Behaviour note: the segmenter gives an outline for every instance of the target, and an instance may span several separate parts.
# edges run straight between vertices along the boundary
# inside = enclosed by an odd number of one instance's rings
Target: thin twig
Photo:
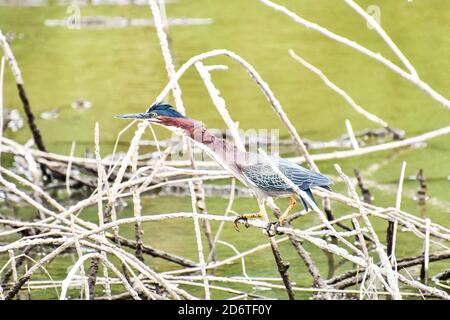
[[[373,122],[386,128],[390,126],[382,119],[375,115],[367,111],[355,102],[351,96],[346,93],[343,89],[339,87],[330,80],[321,70],[309,63],[304,59],[298,55],[291,49],[289,49],[289,53],[295,60],[299,62],[311,71],[318,75],[325,84],[334,91],[345,99],[350,106],[356,111],[368,119],[368,120]]]
[[[196,208],[196,199],[193,182],[189,182],[189,187],[191,191],[191,195],[193,214],[194,228],[196,236],[198,252],[199,262],[201,269],[204,284],[205,292],[205,299],[209,300],[211,297],[207,277],[205,266],[205,262],[202,242],[200,230],[198,215]]]
[[[378,53],[376,53],[353,41],[334,33],[315,23],[309,21],[301,17],[297,14],[289,10],[285,7],[277,4],[269,0],[259,0],[265,5],[283,13],[296,22],[310,29],[318,32],[336,41],[352,48],[381,63],[393,71],[418,87],[430,95],[434,99],[450,110],[450,101],[434,90],[426,83],[402,69],[395,64]]]

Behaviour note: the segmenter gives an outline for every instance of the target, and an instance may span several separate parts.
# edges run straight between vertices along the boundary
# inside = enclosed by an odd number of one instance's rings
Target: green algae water
[[[177,68],[194,55],[214,49],[228,49],[240,55],[256,68],[280,101],[284,109],[302,137],[314,140],[331,140],[345,133],[345,119],[350,119],[355,131],[377,127],[354,111],[342,98],[325,86],[319,78],[290,57],[287,49],[292,49],[299,55],[322,70],[330,79],[349,93],[357,103],[386,121],[394,128],[401,128],[410,137],[448,125],[450,121],[450,112],[422,91],[377,62],[298,24],[256,1],[180,0],[166,5],[169,18],[195,18],[212,19],[210,24],[169,26],[170,43]],[[125,123],[114,118],[116,114],[144,111],[167,83],[167,76],[155,28],[147,26],[72,29],[45,26],[46,19],[68,19],[67,7],[51,0],[47,5],[34,7],[0,6],[0,27],[3,32],[15,35],[11,45],[22,71],[29,98],[47,147],[51,152],[69,154],[72,141],[76,141],[75,155],[83,155],[94,148],[94,124],[100,122],[102,156],[111,153],[116,138]],[[395,206],[395,193],[402,161],[407,162],[402,209],[417,216],[428,217],[434,222],[450,228],[450,136],[443,136],[426,142],[426,148],[391,150],[335,161],[318,162],[321,171],[332,176],[337,176],[333,166],[336,161],[349,176],[354,168],[367,173],[363,178],[379,185],[370,187],[376,206]],[[450,9],[448,0],[408,1],[364,1],[357,1],[363,9],[373,4],[380,7],[382,26],[415,67],[422,79],[445,97],[450,97]],[[228,59],[219,56],[204,63],[229,65],[229,71],[213,71],[212,79],[226,101],[231,116],[244,129],[279,129],[281,138],[288,138],[288,133],[262,94],[243,68]],[[400,66],[400,62],[375,32],[367,27],[366,22],[341,1],[318,0],[278,1],[304,17],[382,54]],[[196,245],[193,224],[190,220],[144,223],[144,243],[197,261]],[[226,128],[197,73],[192,67],[180,81],[187,113],[212,128]],[[135,19],[151,19],[149,6],[88,6],[81,6],[81,16],[105,16]],[[143,198],[143,214],[191,211],[191,197],[152,196]],[[237,233],[231,225],[225,225],[222,240],[232,243],[242,252],[267,241],[262,232],[250,228]],[[332,261],[327,254],[309,243],[304,243],[325,279],[355,267],[335,256]],[[271,252],[266,250],[246,257],[247,274],[257,277],[279,277]],[[289,272],[297,287],[310,287],[312,280],[304,265],[288,242],[284,242],[279,246],[284,259],[290,263]],[[410,234],[399,230],[397,245],[397,258],[421,254],[422,242]],[[22,110],[11,71],[7,70],[5,75],[4,108]],[[425,207],[419,206],[413,198],[419,183],[407,178],[414,175],[422,168],[427,179],[429,201]],[[55,259],[48,267],[50,273],[63,279],[78,257],[69,253]],[[254,212],[257,208],[256,200],[249,198],[237,198],[232,209],[236,212]],[[208,212],[222,215],[227,205],[227,198],[207,198]],[[216,275],[242,276],[241,262],[216,269]],[[177,267],[157,258],[146,257],[146,263],[157,271],[172,269]],[[5,135],[22,143],[30,139],[29,130],[25,127],[17,132],[6,130]],[[2,213],[24,218],[36,214],[28,208],[11,210],[2,204]],[[294,226],[305,228],[317,222],[318,216],[310,214],[295,221]],[[53,289],[32,290],[32,298],[57,298],[57,292]],[[74,110],[70,104],[78,98],[92,102],[92,107],[84,110]],[[258,294],[275,298],[288,298],[284,290],[254,291]],[[372,220],[381,240],[385,239],[386,221]],[[40,119],[40,113],[59,108],[59,118],[51,120]],[[80,213],[80,217],[96,222],[96,208],[92,207]],[[120,141],[119,149],[126,150],[134,130],[128,130]],[[218,245],[218,258],[224,258],[235,254],[230,248]],[[134,237],[134,226],[121,226],[120,233],[130,238]],[[337,218],[350,210],[335,203],[332,209]],[[430,274],[449,265],[444,261],[431,264]],[[131,205],[120,211],[120,217],[133,216]],[[339,182],[334,185],[334,190],[345,193],[345,186]],[[213,290],[212,298],[227,298],[226,294]],[[46,272],[40,272],[33,279],[48,279]],[[162,139],[170,135],[161,128],[157,133]],[[285,198],[276,201],[283,209],[288,204]],[[309,298],[311,293],[297,293],[298,298]],[[410,268],[409,272],[417,277],[419,268]],[[380,163],[378,170],[370,170],[373,163]],[[192,291],[202,297],[202,288]],[[0,255],[2,266],[8,255]],[[219,225],[212,222],[213,232]]]

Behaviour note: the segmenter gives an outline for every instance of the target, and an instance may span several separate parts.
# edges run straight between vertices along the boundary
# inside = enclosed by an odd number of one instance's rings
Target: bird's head
[[[214,136],[207,132],[206,128],[202,122],[186,117],[176,110],[171,105],[164,103],[155,103],[144,113],[126,114],[116,116],[116,118],[126,119],[147,120],[152,123],[156,123],[168,127],[174,127],[183,129],[188,136],[197,141],[204,143],[211,143],[215,141],[215,136]]]
[[[190,136],[193,137],[197,134],[203,137],[202,133],[205,129],[202,123],[199,121],[186,117],[176,110],[170,105],[166,103],[155,103],[144,113],[127,114],[115,116],[118,118],[125,119],[149,120],[149,122],[158,124],[169,127],[174,127],[182,129]]]
[[[139,113],[118,115],[115,117],[123,119],[128,119],[147,120],[154,123],[157,123],[168,126],[179,126],[176,124],[180,122],[184,122],[189,118],[187,118],[176,110],[170,105],[166,103],[156,103],[151,106],[145,113]]]

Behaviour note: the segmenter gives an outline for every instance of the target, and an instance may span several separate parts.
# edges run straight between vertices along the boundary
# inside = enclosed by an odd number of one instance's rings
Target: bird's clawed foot
[[[234,220],[234,224],[235,230],[239,232],[240,231],[238,225],[240,221],[244,221],[244,224],[246,228],[249,228],[250,226],[248,219],[262,218],[262,214],[260,212],[258,213],[251,213],[243,214],[239,216]]]
[[[246,228],[249,228],[248,218],[244,215],[240,215],[242,216],[238,216],[234,221],[234,227],[237,232],[240,232],[239,227],[239,223],[240,221],[244,221],[244,224]]]
[[[280,225],[280,221],[275,221],[273,222],[268,222],[267,226],[265,230],[266,232],[268,237],[273,237],[276,235],[280,235],[284,233],[280,232],[277,230]]]

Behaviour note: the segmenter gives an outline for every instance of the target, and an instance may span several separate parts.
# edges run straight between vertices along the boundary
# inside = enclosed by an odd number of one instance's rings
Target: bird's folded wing
[[[309,170],[287,160],[277,157],[273,157],[273,162],[283,174],[302,190],[306,190],[314,186],[328,186],[332,183],[328,178],[318,173]],[[252,183],[263,190],[284,191],[292,191],[288,184],[274,171],[269,163],[262,162],[246,166],[240,166],[240,168],[247,179]]]

